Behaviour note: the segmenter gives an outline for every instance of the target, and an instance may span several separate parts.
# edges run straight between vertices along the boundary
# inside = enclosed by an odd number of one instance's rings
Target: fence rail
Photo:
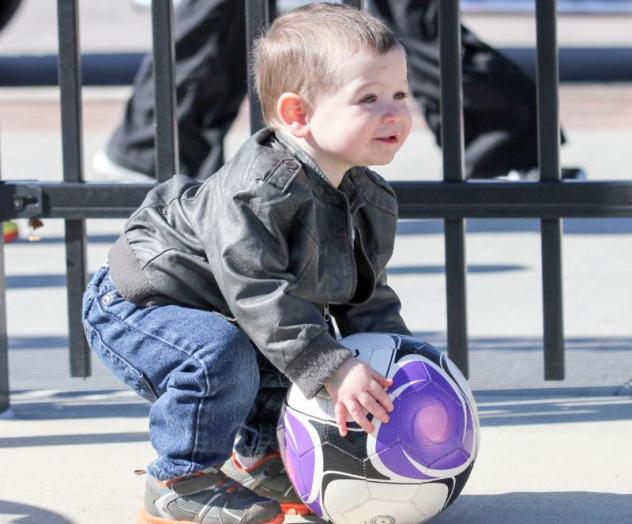
[[[439,15],[440,30],[443,164],[444,181],[438,182],[414,181],[392,182],[400,202],[400,218],[442,218],[445,226],[448,353],[467,376],[468,370],[465,229],[464,218],[541,218],[545,379],[564,379],[564,354],[560,218],[632,217],[632,182],[561,181],[559,164],[558,61],[555,0],[536,0],[538,119],[539,159],[541,179],[538,183],[463,181],[463,140],[460,59],[459,0],[441,0]],[[90,356],[83,334],[80,315],[81,297],[87,279],[85,218],[125,218],[139,205],[151,184],[107,184],[82,182],[81,69],[79,49],[78,0],[58,0],[60,54],[58,71],[62,102],[63,182],[23,181],[0,181],[0,219],[41,217],[64,219],[66,228],[67,280],[68,284],[70,372],[72,376],[90,376]],[[158,180],[166,180],[178,168],[174,84],[173,7],[170,0],[153,0],[152,13],[156,92],[157,150]],[[5,302],[4,245],[0,238],[0,404],[0,413],[9,407],[9,376]],[[245,0],[249,43],[273,15],[275,5],[272,0]],[[251,128],[255,130],[262,125],[261,111],[250,79]],[[361,0],[344,2],[361,8]]]

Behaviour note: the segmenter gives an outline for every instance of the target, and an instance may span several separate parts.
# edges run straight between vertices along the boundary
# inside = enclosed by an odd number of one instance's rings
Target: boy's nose
[[[382,117],[382,121],[387,124],[391,123],[395,123],[400,121],[404,118],[404,113],[402,110],[395,108],[391,108],[385,112]]]

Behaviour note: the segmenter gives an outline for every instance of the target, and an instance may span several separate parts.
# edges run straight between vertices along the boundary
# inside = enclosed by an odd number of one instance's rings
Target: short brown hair
[[[341,56],[362,52],[386,53],[399,44],[393,32],[382,22],[368,13],[343,5],[324,2],[311,4],[295,9],[276,19],[269,28],[255,43],[253,60],[257,92],[262,105],[263,116],[266,124],[272,126],[276,123],[276,102],[283,92],[293,92],[310,100],[320,91],[336,88]]]

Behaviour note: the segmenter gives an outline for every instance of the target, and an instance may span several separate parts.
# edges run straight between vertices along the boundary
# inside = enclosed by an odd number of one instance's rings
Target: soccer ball
[[[307,399],[294,385],[288,392],[277,430],[281,454],[290,479],[303,502],[318,516],[338,524],[416,524],[428,520],[449,506],[458,496],[471,472],[479,447],[479,421],[474,399],[464,377],[447,356],[428,344],[410,337],[377,333],[362,333],[343,338],[341,342],[352,350],[355,356],[394,381],[387,391],[394,405],[388,424],[373,418],[374,431],[368,435],[356,422],[348,421],[348,434],[344,438],[339,435],[331,399],[324,389],[312,399]]]

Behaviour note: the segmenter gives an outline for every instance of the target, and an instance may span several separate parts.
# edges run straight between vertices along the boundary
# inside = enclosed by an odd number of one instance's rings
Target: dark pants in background
[[[223,164],[223,139],[236,116],[247,89],[244,1],[231,0],[182,0],[175,14],[176,82],[180,164],[181,173],[201,179],[207,178]],[[487,178],[504,175],[511,170],[528,170],[537,166],[536,90],[534,82],[509,60],[462,27],[464,139],[466,178]],[[440,146],[440,118],[438,0],[371,0],[369,8],[393,28],[400,38],[408,54],[411,91],[420,105],[429,127]],[[152,59],[147,56],[135,79],[133,94],[126,107],[124,122],[115,132],[106,149],[110,158],[122,166],[151,175],[155,170]]]

